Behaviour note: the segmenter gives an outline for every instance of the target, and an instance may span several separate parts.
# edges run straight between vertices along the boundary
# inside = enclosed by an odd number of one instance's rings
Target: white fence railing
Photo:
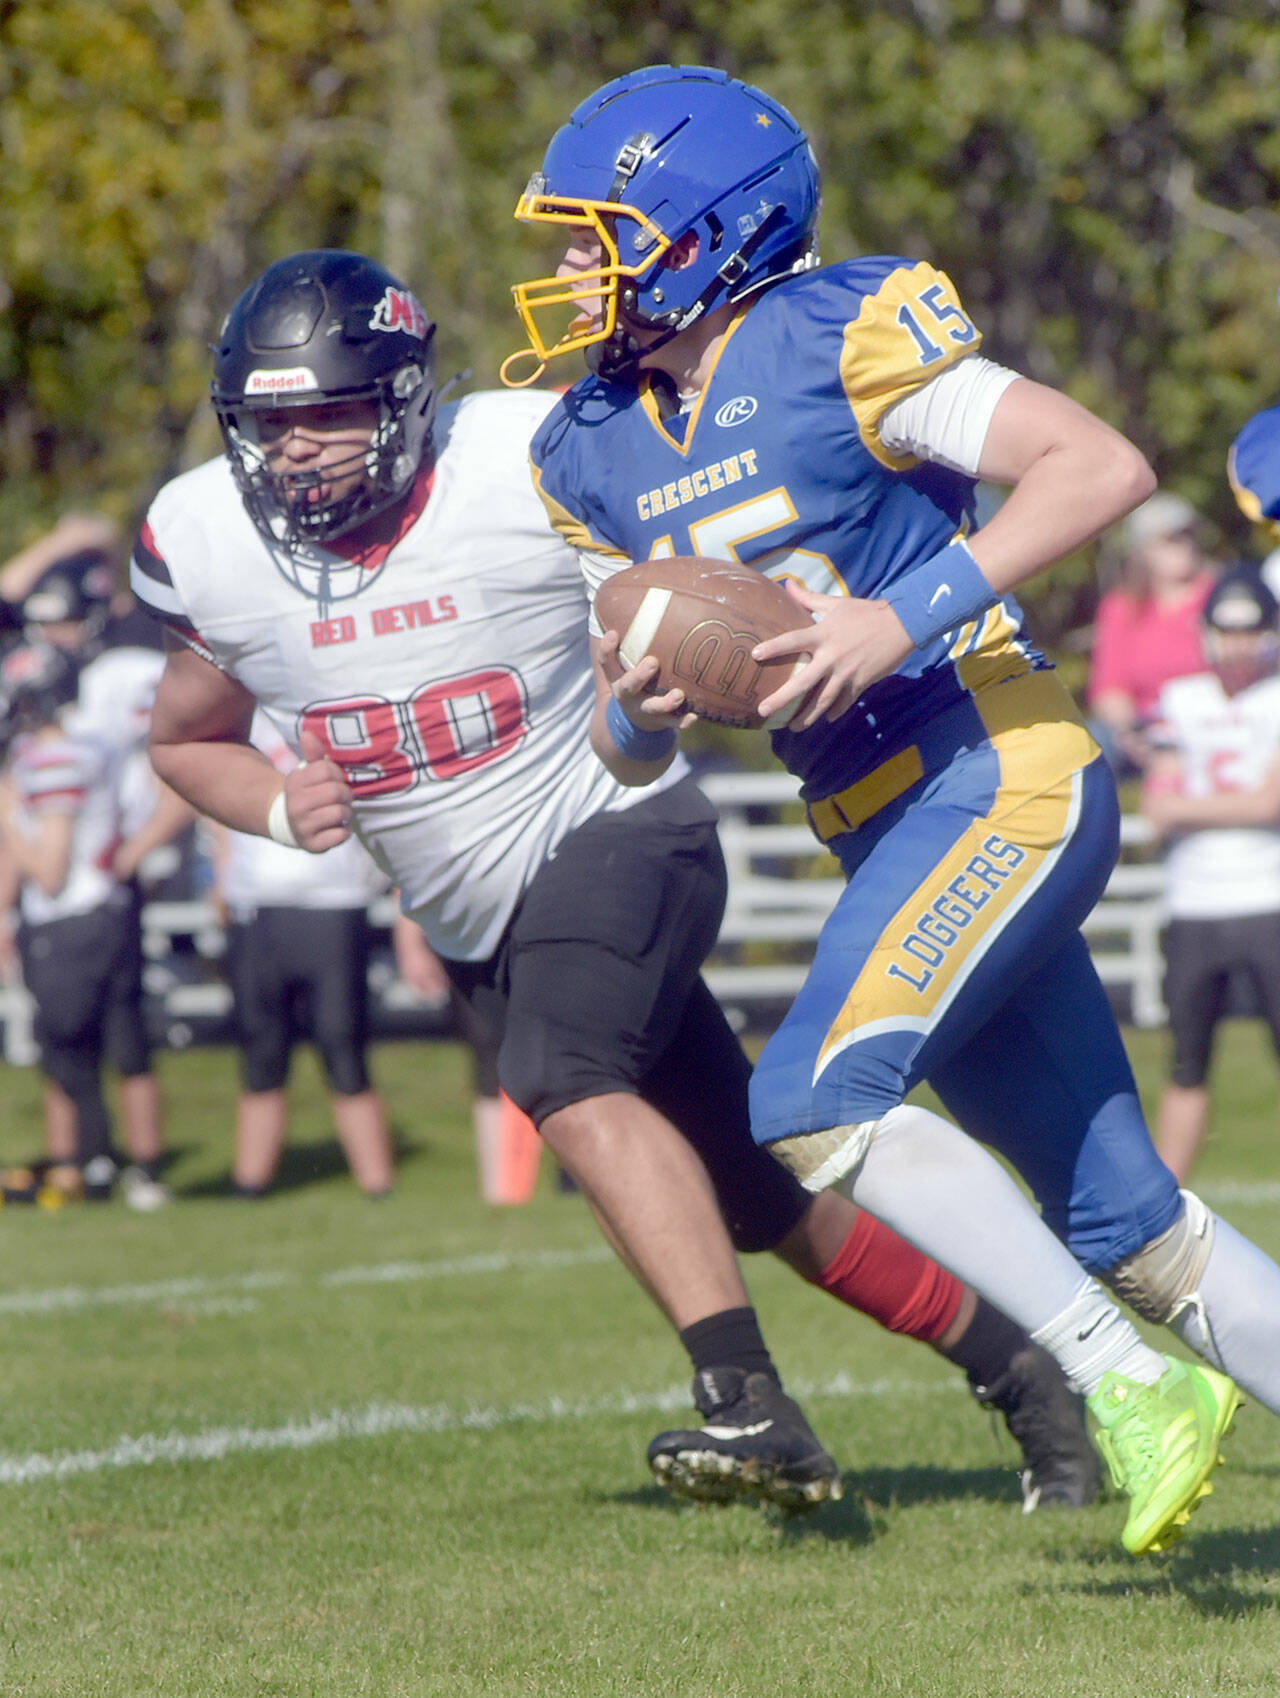
[[[796,781],[787,773],[706,773],[699,782],[719,809],[721,838],[729,871],[728,903],[720,940],[706,971],[709,983],[722,1002],[739,1007],[789,1000],[804,981],[813,944],[842,886],[834,859],[819,845],[803,820]],[[1116,991],[1134,1024],[1161,1025],[1165,1014],[1161,991],[1162,870],[1158,862],[1140,858],[1152,843],[1150,830],[1139,816],[1125,816],[1121,860],[1085,929],[1102,980]],[[166,1041],[179,1047],[228,1017],[231,995],[216,966],[223,947],[222,929],[212,903],[201,901],[147,903],[143,915],[148,991],[158,1009],[157,1027]],[[29,999],[20,983],[0,984],[5,1059],[24,1065],[34,1060]],[[375,969],[374,997],[383,1013],[408,1015],[416,1003],[384,958]],[[390,925],[391,899],[383,899],[370,911],[377,924]]]
[[[721,839],[730,873],[728,906],[719,945],[706,976],[722,1002],[785,998],[795,994],[806,974],[809,949],[780,947],[812,944],[842,887],[835,860],[815,841],[798,803],[798,784],[788,773],[772,772],[704,775],[700,782],[719,810]],[[1122,854],[1104,895],[1084,927],[1101,979],[1116,990],[1128,1016],[1138,1026],[1159,1026],[1165,1018],[1159,933],[1163,922],[1163,870],[1159,862],[1140,858],[1154,841],[1150,827],[1140,815],[1122,819]],[[770,953],[794,958],[769,960]]]

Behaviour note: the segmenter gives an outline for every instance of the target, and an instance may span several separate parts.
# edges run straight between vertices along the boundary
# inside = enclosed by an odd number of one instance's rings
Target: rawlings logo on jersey
[[[717,427],[728,428],[746,422],[754,416],[758,407],[757,398],[750,396],[738,396],[724,403],[716,412],[714,416]]]
[[[428,335],[429,321],[417,300],[409,291],[388,286],[375,308],[369,323],[370,328],[388,332],[403,332],[424,341]]]

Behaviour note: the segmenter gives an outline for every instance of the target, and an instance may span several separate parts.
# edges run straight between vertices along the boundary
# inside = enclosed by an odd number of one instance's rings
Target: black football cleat
[[[843,1495],[839,1471],[812,1431],[801,1410],[772,1375],[760,1371],[748,1373],[734,1366],[700,1370],[693,1381],[693,1400],[704,1422],[700,1428],[666,1431],[656,1436],[648,1447],[648,1461],[655,1478],[676,1495],[704,1502],[747,1500],[774,1504],[788,1511],[803,1510]]]
[[[1024,1457],[1021,1475],[1024,1515],[1049,1506],[1084,1508],[1098,1501],[1101,1481],[1100,1462],[1088,1435],[1083,1400],[1071,1389],[1058,1363],[1041,1347],[1033,1345],[1012,1355],[1005,1373],[989,1387],[974,1385],[974,1394],[984,1406],[999,1411]]]

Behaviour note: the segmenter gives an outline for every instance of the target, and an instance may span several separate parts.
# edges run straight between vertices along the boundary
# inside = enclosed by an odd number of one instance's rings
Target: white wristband
[[[293,848],[301,847],[293,831],[288,817],[285,792],[283,787],[273,801],[267,814],[267,828],[269,836],[279,844]]]

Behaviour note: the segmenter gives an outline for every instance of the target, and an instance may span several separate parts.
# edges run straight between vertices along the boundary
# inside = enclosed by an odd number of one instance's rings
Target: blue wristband
[[[676,746],[677,732],[670,728],[647,732],[633,724],[614,695],[609,695],[605,715],[607,728],[618,752],[628,758],[644,761],[655,761],[663,758]]]
[[[986,612],[1000,599],[984,577],[966,542],[959,538],[910,571],[887,589],[882,596],[898,617],[916,649],[921,649],[937,638]]]

